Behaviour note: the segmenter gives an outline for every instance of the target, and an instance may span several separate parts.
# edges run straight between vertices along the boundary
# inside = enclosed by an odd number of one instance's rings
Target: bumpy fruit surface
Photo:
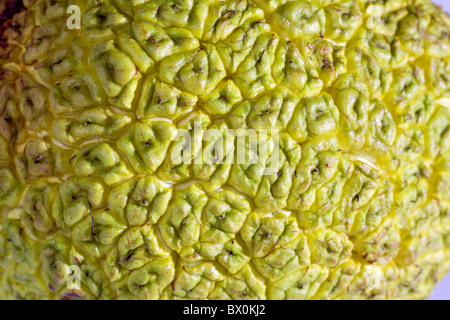
[[[450,268],[450,18],[429,0],[35,0],[23,0],[24,7],[4,22],[0,32],[0,298],[17,299],[425,299]],[[266,146],[278,149],[280,156],[274,175],[263,174],[270,161],[235,163],[217,162],[237,149],[231,142],[212,164],[206,162],[211,145],[222,143],[229,129],[252,129],[261,136],[265,129],[279,129],[279,144]],[[177,132],[195,132],[183,147],[191,149],[190,162],[177,163],[170,156],[177,146]],[[80,28],[68,29],[75,13],[66,10],[71,4],[80,8]],[[80,274],[80,287],[67,286],[77,269]]]

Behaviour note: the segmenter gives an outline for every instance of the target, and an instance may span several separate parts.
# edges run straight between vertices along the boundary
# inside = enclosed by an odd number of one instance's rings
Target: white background
[[[448,12],[450,12],[450,0],[433,0],[433,2],[441,6]]]
[[[448,277],[442,281],[437,287],[435,290],[434,294],[429,298],[432,299],[450,300],[450,276],[446,276]],[[450,13],[450,0],[433,0],[433,2],[443,7],[446,11]]]

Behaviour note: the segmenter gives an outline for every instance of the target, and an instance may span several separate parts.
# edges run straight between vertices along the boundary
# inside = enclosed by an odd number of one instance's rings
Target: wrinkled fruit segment
[[[428,0],[115,0],[26,0],[23,9],[2,23],[0,47],[0,299],[417,299],[426,297],[450,267],[450,18]],[[218,161],[235,152],[236,142],[224,142],[229,130],[253,129],[254,135],[264,138],[264,129],[279,129],[279,144],[266,144],[270,152],[279,151],[275,174],[263,174],[270,161],[235,163]],[[188,162],[179,163],[170,156],[180,144],[175,138],[179,132],[192,133],[181,147],[191,151]],[[81,28],[69,29],[67,8],[71,4],[81,8]],[[213,145],[224,144],[224,152],[210,155]],[[75,274],[79,276],[80,286],[71,286]]]

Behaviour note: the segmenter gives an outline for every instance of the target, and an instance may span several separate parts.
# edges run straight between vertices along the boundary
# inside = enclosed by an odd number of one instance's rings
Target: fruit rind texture
[[[0,7],[0,169],[0,299],[425,299],[450,268],[450,17],[429,0],[96,0],[28,0],[4,2]],[[242,148],[250,155],[240,163],[226,161],[227,156],[237,156],[237,135],[251,131]],[[68,28],[69,5],[80,9],[80,28]],[[251,138],[262,140],[266,155],[254,162]],[[181,163],[171,156],[180,149],[190,151]],[[271,154],[279,154],[278,162],[271,164]],[[275,165],[275,173],[267,174],[267,167]],[[70,285],[78,274],[79,286]],[[277,144],[272,138],[275,131],[279,134]]]

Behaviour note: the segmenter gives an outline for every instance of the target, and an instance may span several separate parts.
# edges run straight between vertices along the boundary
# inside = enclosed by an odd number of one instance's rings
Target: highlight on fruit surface
[[[0,1],[0,257],[0,299],[425,299],[450,268],[450,17],[429,0],[24,0]]]

